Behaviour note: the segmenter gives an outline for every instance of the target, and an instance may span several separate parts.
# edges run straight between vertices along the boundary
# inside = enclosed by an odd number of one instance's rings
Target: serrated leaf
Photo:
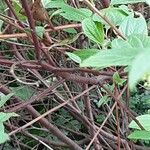
[[[72,53],[68,52],[65,53],[69,56],[70,60],[71,59],[77,63],[81,63],[81,61],[80,57],[79,57],[76,55]]]
[[[130,139],[139,140],[137,139],[142,140],[150,140],[150,132],[148,131],[140,130],[142,131],[135,131],[131,133],[128,137]]]
[[[0,97],[0,107],[4,106],[4,105],[14,94],[15,93],[11,93],[7,95],[1,94]]]
[[[144,128],[146,131],[150,131],[150,115],[148,114],[144,115],[141,115],[137,117],[136,118]],[[141,129],[136,123],[133,119],[129,125],[129,128],[137,129],[141,130]]]
[[[119,28],[120,31],[126,36],[134,35],[139,34],[141,34],[148,35],[148,31],[146,22],[144,17],[140,14],[139,14],[140,16],[136,18],[135,19],[133,15],[131,15],[125,18],[123,22],[121,24]]]
[[[82,22],[82,27],[85,35],[90,39],[95,42],[99,44],[103,44],[104,40],[104,32],[103,25],[99,22],[95,22],[91,19],[93,18],[86,18],[88,19],[84,19]]]
[[[132,63],[130,72],[129,73],[129,85],[130,89],[134,89],[134,88],[136,84],[144,75],[146,73],[149,71],[150,71],[150,48],[144,48],[146,49],[142,49],[144,50],[136,56]]]
[[[1,123],[8,120],[10,117],[17,117],[20,116],[15,113],[13,111],[12,113],[8,113],[0,112],[0,123]]]
[[[86,59],[82,62],[81,62],[80,66],[83,67],[103,67],[118,66],[122,66],[131,65],[131,63],[136,55],[139,53],[140,49],[128,48],[122,48],[120,49],[103,50],[102,50],[94,55]]]

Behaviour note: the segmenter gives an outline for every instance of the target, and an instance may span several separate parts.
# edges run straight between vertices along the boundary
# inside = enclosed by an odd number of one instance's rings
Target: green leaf
[[[45,28],[41,26],[36,26],[35,28],[37,36],[42,39],[45,31]]]
[[[121,86],[123,85],[123,83],[127,80],[125,79],[121,79],[118,73],[119,72],[115,72],[113,76],[113,81],[117,84]]]
[[[125,9],[125,6],[121,8],[114,7],[110,7],[105,9],[102,9],[100,12],[104,15],[102,16],[106,16],[114,25],[119,26],[123,21],[129,14],[130,13],[131,13],[129,10]],[[100,22],[107,25],[108,26],[109,26],[101,17],[96,14],[93,15],[93,20],[96,21]]]
[[[16,14],[20,20],[24,21],[28,18],[20,13],[20,12],[22,8],[20,2],[17,0],[13,0],[12,3],[12,5]]]
[[[137,48],[143,48],[143,44],[141,40],[136,36],[132,35],[134,36],[130,36],[132,37],[128,39],[128,44],[129,42],[131,46]]]
[[[0,144],[1,144],[7,141],[8,139],[9,141],[9,137],[8,134],[4,132],[4,127],[3,123],[0,123]]]
[[[79,21],[80,22],[86,18],[89,18],[92,14],[92,13],[89,9],[83,8],[78,9],[70,6],[69,5],[65,5],[60,9],[64,12],[60,13],[61,17],[62,15],[65,19],[75,21]]]
[[[144,128],[146,131],[150,131],[150,115],[148,114],[144,115],[141,115],[137,117],[136,118]],[[141,129],[136,123],[133,119],[129,125],[129,128],[137,129],[141,130]]]
[[[143,34],[139,34],[141,35],[136,35],[140,40],[144,48],[149,47],[150,47],[150,37]]]
[[[0,3],[0,13],[3,13],[3,15],[6,9],[6,6],[4,1],[1,0]]]
[[[4,95],[3,92],[0,96],[0,107],[4,106],[4,105],[14,94],[15,93],[11,93],[7,95]]]
[[[42,0],[43,6],[46,8],[56,8],[60,10],[56,12],[58,13],[54,13],[53,15],[55,14],[59,14],[63,17],[68,20],[74,21],[78,21],[80,22],[84,19],[90,17],[92,14],[91,10],[84,8],[79,8],[79,9],[72,7],[66,3],[62,0],[53,0],[48,2],[48,0]]]
[[[28,86],[21,86],[19,87],[11,87],[11,89],[15,94],[17,96],[21,99],[23,100],[27,100],[35,93],[37,92],[32,88]]]
[[[72,53],[68,52],[65,53],[69,56],[70,60],[71,59],[77,63],[81,63],[81,61],[80,57],[79,57],[76,55]]]
[[[65,5],[67,4],[62,0],[50,0],[52,1],[48,0],[42,0],[42,3],[45,8],[61,8]]]
[[[4,22],[1,20],[0,21],[0,35],[2,32],[2,27]]]
[[[104,104],[106,104],[109,100],[110,102],[110,97],[109,99],[108,95],[104,95],[106,96],[101,97],[99,101],[96,103],[98,108],[99,108]]]
[[[86,59],[99,52],[99,50],[97,49],[83,49],[81,50],[75,51],[74,54],[75,54],[80,57],[80,58],[82,61]]]
[[[103,115],[98,115],[94,116],[96,117],[96,120],[98,123],[102,123],[105,119],[106,118],[105,115],[101,114]]]
[[[143,48],[150,47],[150,37],[142,34],[138,34],[136,35],[130,35],[128,38],[128,40],[124,40],[119,38],[120,39],[115,39],[111,42],[112,48],[123,48],[125,47],[128,48],[126,47],[131,48],[139,48],[139,47]]]
[[[150,132],[148,131],[140,130],[142,131],[135,131],[131,133],[128,137],[130,139],[139,140],[137,139],[142,140],[150,140]]]
[[[88,19],[84,19],[82,22],[82,27],[85,35],[90,39],[99,44],[103,44],[104,40],[104,32],[103,25],[99,22],[95,22],[90,18],[86,18]]]
[[[135,16],[131,15],[125,18],[123,22],[121,24],[119,28],[119,29],[125,36],[129,36],[133,34],[135,35],[136,34],[141,34],[148,35],[148,31],[146,22],[144,17],[140,14],[139,13],[140,17],[136,18],[133,17]]]
[[[74,28],[70,28],[68,29],[64,29],[62,30],[68,33],[75,34],[77,34],[77,32]]]
[[[122,4],[132,4],[142,2],[146,2],[146,0],[111,0],[111,5]]]
[[[0,123],[1,123],[8,120],[10,117],[17,117],[20,116],[15,113],[13,111],[12,113],[8,113],[0,112]]]
[[[132,63],[130,72],[129,73],[129,85],[130,89],[134,89],[134,88],[136,84],[144,75],[146,73],[150,71],[150,48],[144,48],[146,49],[142,49],[144,50],[136,56]]]
[[[120,39],[114,39],[111,43],[112,49],[116,49],[114,48],[120,49],[125,47],[128,48],[132,48],[131,43],[130,45],[129,41],[125,40],[118,38]]]
[[[103,67],[118,66],[122,66],[131,65],[131,63],[134,58],[139,52],[142,49],[126,48],[122,48],[120,49],[103,50],[102,50],[94,55],[86,59],[82,62],[81,62],[80,66],[83,67]]]
[[[51,0],[41,0],[41,2],[44,8],[46,8],[49,4],[50,6]]]

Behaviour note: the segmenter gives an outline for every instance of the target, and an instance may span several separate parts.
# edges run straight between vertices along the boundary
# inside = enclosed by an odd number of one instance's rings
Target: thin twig
[[[43,118],[49,114],[55,111],[56,111],[70,102],[75,100],[86,93],[87,92],[93,89],[94,87],[95,89],[95,86],[91,86],[90,88],[85,91],[84,91],[78,95],[76,96],[72,99],[70,99],[59,105],[51,109],[38,117],[28,123],[21,127],[9,133],[9,135],[12,135],[16,133],[16,132],[20,132],[19,131],[24,129],[36,122],[42,118]]]
[[[98,9],[94,6],[93,5],[89,0],[83,0],[83,1],[89,8],[90,9],[95,13],[99,15],[104,21],[110,25],[111,28],[112,26],[112,28],[122,39],[126,40],[127,39],[118,29],[107,17],[102,14],[101,13]]]
[[[69,24],[67,25],[62,25],[55,27],[54,26],[54,30],[50,29],[45,29],[45,32],[52,32],[53,30],[53,32],[56,31],[57,31],[70,28],[80,28],[81,26],[81,24]],[[12,34],[0,34],[0,39],[4,39],[15,38],[26,38],[29,36],[25,33],[16,33]],[[11,23],[11,25],[15,25],[15,27],[16,27],[23,30],[24,32],[23,28],[21,28],[18,26],[12,23],[9,21],[8,23],[10,24]],[[5,21],[7,20],[2,20]]]

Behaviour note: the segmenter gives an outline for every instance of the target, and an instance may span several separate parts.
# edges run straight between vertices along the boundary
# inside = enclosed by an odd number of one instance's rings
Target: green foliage
[[[102,50],[94,55],[93,55],[90,57],[84,60],[80,65],[82,67],[102,67],[119,66],[123,66],[130,65],[135,56],[141,49],[132,49],[134,48],[130,49],[122,48],[120,49],[103,50]]]
[[[8,134],[4,132],[4,127],[3,123],[0,122],[0,144],[1,144],[7,141],[8,139],[9,141],[9,137]]]
[[[6,9],[6,6],[3,0],[1,0],[0,3],[0,13],[3,13],[3,15]]]
[[[2,31],[3,22],[4,21],[0,20],[0,35]]]
[[[141,130],[139,126],[137,125],[135,121],[131,121],[131,123],[129,125],[130,128],[135,129],[136,129],[135,131],[131,133],[128,137],[130,139],[139,139],[146,140],[150,140],[150,123],[149,125],[150,119],[150,115],[148,114],[144,115],[143,115],[136,117],[136,118],[142,126],[143,126],[145,130]]]
[[[117,85],[123,86],[123,83],[127,80],[125,79],[121,79],[118,73],[119,72],[115,72],[113,76],[113,79],[114,83],[119,84]]]
[[[45,32],[45,28],[41,26],[36,26],[35,28],[37,36],[42,39]]]
[[[139,131],[137,130],[135,131],[128,136],[129,139],[136,140],[140,140],[138,139],[143,140],[150,140],[150,132],[148,131],[143,130]]]
[[[43,1],[43,6],[45,6],[45,8],[56,8],[60,11],[58,13],[58,10],[56,14],[58,14],[62,16],[63,17],[68,20],[77,21],[81,22],[82,20],[91,16],[92,14],[92,12],[88,9],[84,8],[80,8],[78,9],[70,6],[62,0],[53,0],[48,2],[47,0],[43,0],[42,3]]]
[[[42,3],[45,8],[61,8],[65,5],[67,4],[63,1],[65,0],[50,0],[52,1],[48,0],[42,0]]]
[[[93,55],[99,52],[99,50],[97,49],[84,49],[76,51],[75,50],[74,54],[80,57],[82,61],[83,61]]]
[[[102,105],[103,105],[107,103],[109,103],[107,102],[111,100],[109,96],[107,95],[106,95],[102,97],[97,101],[94,101],[99,109]]]
[[[75,51],[74,53],[66,52],[66,53],[69,57],[71,59],[77,63],[80,63],[92,55],[96,54],[96,53],[100,51],[97,49],[83,49],[81,50]]]
[[[0,99],[0,107],[4,106],[4,105],[14,94],[15,93],[11,93],[7,95],[5,95],[2,93],[1,92]]]
[[[132,35],[141,34],[148,35],[147,25],[145,20],[143,16],[140,14],[139,14],[140,16],[136,18],[134,18],[134,14],[129,15],[131,16],[126,17],[122,23],[121,24],[119,28],[122,33],[126,36],[128,36]]]
[[[127,16],[131,13],[126,6],[123,5],[119,7],[111,7],[104,9],[100,10],[100,12],[110,20],[113,24],[118,26],[119,25],[120,25]],[[96,14],[93,15],[93,20],[99,22],[100,22],[108,26],[109,26],[101,17]]]
[[[19,116],[15,113],[6,113],[0,112],[0,122],[2,123],[6,121],[11,117],[14,117]]]
[[[138,30],[137,33],[133,34],[128,37],[128,40],[125,41],[121,39],[114,39],[111,44],[112,45],[112,49],[106,50],[100,50],[98,53],[98,50],[93,53],[93,49],[88,49],[88,51],[84,50],[80,50],[79,52],[75,52],[72,56],[78,58],[78,61],[75,61],[79,63],[81,67],[94,67],[103,68],[113,66],[130,66],[129,77],[129,83],[130,89],[134,89],[135,86],[139,80],[141,80],[144,75],[150,71],[150,65],[149,61],[150,55],[149,49],[150,45],[150,37],[147,36],[142,34],[138,34]],[[77,55],[78,57],[74,56]],[[69,58],[73,59],[72,57]],[[140,72],[139,70],[140,67]]]
[[[63,109],[61,109],[58,113],[58,114],[55,118],[55,123],[59,125],[59,126],[66,127],[66,126],[71,129],[77,131],[79,131],[81,129],[81,125],[77,120],[73,120],[75,119],[71,116],[70,116],[68,112],[67,112]],[[66,132],[66,136],[68,134],[67,130]]]
[[[21,86],[17,87],[11,87],[11,89],[15,94],[16,96],[23,100],[27,100],[34,94],[35,94],[36,91],[31,87],[27,86]]]
[[[139,115],[147,114],[149,112],[150,108],[150,98],[149,91],[146,91],[144,92],[140,90],[140,92],[141,92],[143,93],[139,93],[139,91],[134,92],[134,94],[132,94],[129,100],[130,104],[129,102],[130,109],[131,109],[137,113]]]
[[[120,4],[132,4],[142,2],[147,2],[145,3],[150,4],[150,0],[111,0],[111,4],[113,5]]]
[[[150,119],[150,115],[148,114],[144,115],[141,115],[137,117],[136,118],[144,128],[146,131],[150,131],[150,123],[149,125]],[[135,129],[139,129],[140,131],[140,128],[136,123],[135,121],[131,121],[131,123],[129,125],[130,128]]]
[[[62,30],[65,31],[65,32],[73,34],[77,34],[77,31],[73,28],[68,28],[70,29],[66,29]]]
[[[75,53],[66,52],[66,53],[69,57],[71,59],[75,62],[77,63],[81,63],[81,58],[74,54]]]
[[[17,0],[13,0],[12,3],[12,5],[14,9],[16,14],[20,20],[24,21],[28,18],[20,13],[20,12],[22,8],[20,2]]]
[[[90,39],[99,44],[103,44],[104,40],[104,32],[103,25],[99,22],[95,22],[91,19],[93,18],[87,18],[83,20],[82,23],[82,27],[85,35]]]
[[[134,88],[136,83],[141,79],[142,79],[143,76],[150,71],[150,50],[148,47],[147,49],[143,49],[143,51],[137,55],[135,59],[134,59],[132,63],[130,72],[129,73],[129,85],[132,90]]]
[[[146,22],[143,16],[142,16],[139,12],[137,17],[135,17],[133,13],[129,11],[127,7],[123,5],[119,6],[121,7],[111,7],[101,10],[101,13],[109,18],[114,24],[119,26],[119,30],[128,38],[125,42],[124,40],[115,38],[111,43],[111,49],[106,50],[102,50],[98,52],[94,53],[90,52],[90,50],[86,51],[84,50],[81,52],[67,55],[78,63],[80,63],[81,68],[82,67],[88,67],[103,68],[113,66],[128,66],[130,67],[129,74],[129,83],[130,89],[133,89],[137,83],[142,77],[142,76],[150,70],[148,59],[150,58],[148,48],[149,50],[150,44],[150,37],[146,36],[148,35],[148,31]],[[103,45],[104,41],[104,28],[102,24],[107,25],[98,15],[94,14],[93,19],[93,21],[91,18],[87,18],[82,21],[82,27],[85,35],[94,42],[98,44]],[[139,2],[146,2],[144,1],[114,1],[116,0],[112,1],[111,2],[112,5],[121,4],[125,4]],[[142,68],[143,69],[139,71],[138,67]],[[89,57],[84,57],[84,56],[88,56]],[[141,64],[141,60],[142,58],[142,62]]]
[[[7,121],[10,117],[17,117],[18,115],[17,114],[12,112],[13,113],[8,113],[0,112],[0,144],[1,144],[7,141],[8,139],[9,141],[9,137],[7,133],[5,133],[5,131],[4,127],[3,122]],[[5,103],[5,102],[11,98],[11,96],[15,95],[12,93],[11,93],[7,95],[1,94],[0,101],[0,107],[2,107]]]
[[[66,19],[68,20],[77,21],[81,22],[82,20],[91,16],[92,14],[92,12],[90,10],[83,8],[78,9],[71,7],[67,5],[66,5],[61,8],[62,12],[59,14],[62,16]]]
[[[72,53],[68,52],[65,53],[69,58],[78,63],[80,67],[89,67],[101,70],[102,69],[111,70],[106,68],[114,66],[114,72],[112,85],[108,84],[103,85],[106,87],[113,93],[114,87],[116,84],[121,92],[123,84],[128,81],[130,89],[133,90],[138,82],[145,79],[147,84],[150,88],[150,38],[148,35],[147,23],[143,15],[139,13],[135,13],[130,9],[128,8],[126,4],[133,4],[143,2],[150,4],[150,0],[111,0],[111,6],[105,9],[99,10],[102,15],[110,20],[127,39],[123,40],[114,29],[99,16],[94,13],[84,5],[80,5],[86,7],[86,8],[76,8],[71,5],[69,1],[57,0],[42,0],[43,5],[51,15],[51,18],[55,25],[60,25],[58,21],[61,21],[61,25],[79,22],[81,22],[83,32],[79,29],[63,29],[63,34],[56,32],[51,33],[52,41],[58,41],[49,47],[49,50],[57,46],[59,47],[69,45],[73,46],[73,45],[76,40],[80,41],[79,36],[83,33],[82,37],[86,36],[89,40],[85,40],[88,48],[81,49]],[[143,113],[147,113],[150,108],[150,105],[143,95],[131,98],[132,102],[130,105],[131,109],[138,111],[137,113],[142,114],[136,118],[146,130],[141,130],[137,124],[133,120],[128,126],[134,131],[127,137],[130,139],[135,139],[150,140],[150,114],[143,115]],[[52,118],[52,122],[57,125],[70,129],[81,132],[82,127],[80,122],[76,121],[65,109],[60,109]],[[17,114],[0,112],[0,144],[10,139],[5,130],[3,123],[12,117],[18,116]],[[11,88],[15,95],[24,100],[28,100],[36,91],[32,88],[28,86],[20,86]],[[94,100],[98,108],[110,102],[111,98],[105,90],[100,89],[101,98]],[[12,5],[20,21],[26,21],[26,16],[20,15],[21,6],[18,0],[13,0]],[[6,95],[1,94],[0,107],[3,107],[4,105],[14,94],[10,94]],[[36,33],[39,38],[42,39],[46,28],[42,26],[36,26]],[[128,79],[124,78],[118,70],[118,67],[127,68]],[[93,117],[97,122],[101,122],[105,119],[105,115],[97,115]],[[49,102],[44,108],[43,105],[35,106],[38,111],[42,109],[42,114],[45,108],[54,104]],[[65,130],[64,132],[69,138],[77,140],[71,132]],[[4,13],[6,8],[0,0],[0,13]],[[79,107],[83,110],[85,109],[83,101],[78,101]],[[0,19],[0,32],[5,24]],[[37,135],[48,136],[47,134],[36,131]],[[61,90],[62,93],[68,98],[66,90]],[[49,135],[50,138],[58,141],[58,139],[52,135]],[[55,58],[55,52],[52,52],[52,58],[57,61]],[[36,141],[31,141],[29,145],[33,146]],[[80,91],[70,91],[75,95]],[[68,65],[64,64],[60,65],[58,61],[58,66],[66,66]],[[46,57],[42,57],[42,61],[46,61]],[[89,73],[89,77],[94,76]],[[14,34],[18,30],[14,30]],[[55,37],[59,36],[59,40]],[[66,37],[69,35],[71,38]],[[25,26],[29,29],[29,26]],[[65,88],[62,85],[61,88]],[[84,46],[84,42],[82,46]],[[29,53],[25,56],[29,55]]]

